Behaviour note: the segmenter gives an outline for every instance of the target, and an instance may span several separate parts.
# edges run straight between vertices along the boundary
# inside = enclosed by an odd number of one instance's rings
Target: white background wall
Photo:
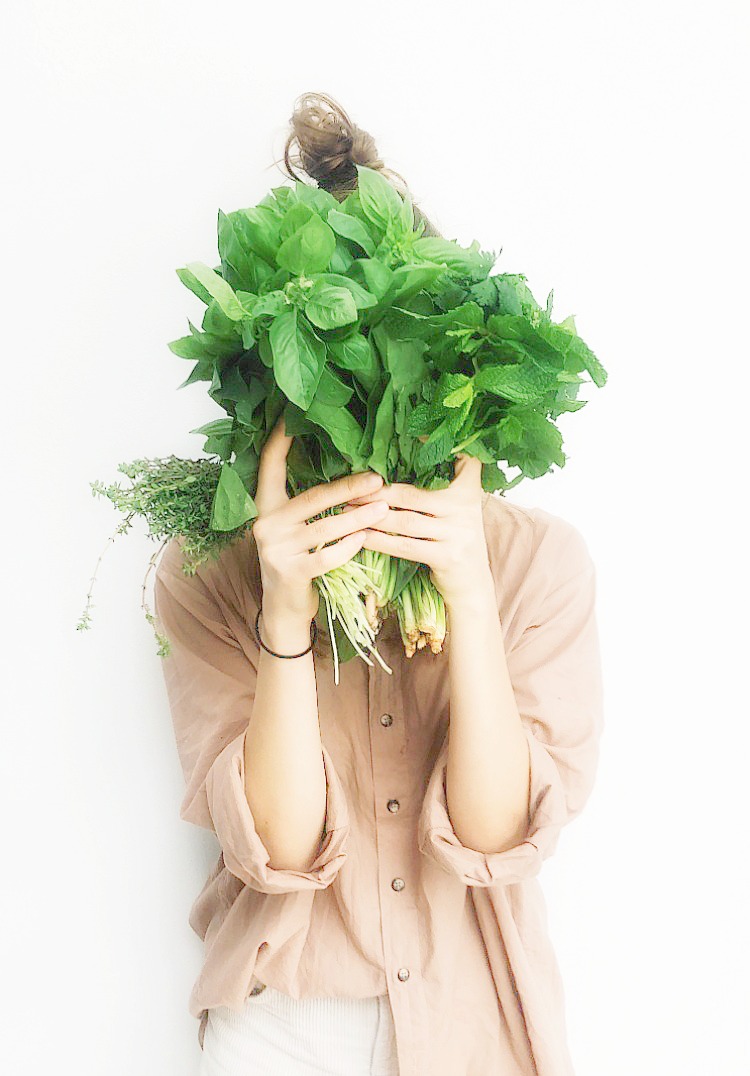
[[[425,210],[449,237],[503,249],[496,271],[522,271],[540,300],[554,286],[556,320],[575,313],[578,329],[610,373],[607,387],[585,386],[590,405],[561,419],[568,465],[508,495],[566,516],[583,531],[598,567],[599,618],[605,664],[607,720],[598,787],[541,875],[567,994],[571,1048],[578,1076],[737,1076],[750,1070],[750,1052],[739,1023],[748,1016],[747,653],[746,401],[747,397],[747,86],[748,7],[738,1],[425,5],[207,4],[30,0],[5,13],[3,257],[5,404],[4,645],[2,775],[4,818],[2,948],[3,1069],[14,1074],[190,1076],[198,1071],[197,1025],[186,1009],[203,951],[186,918],[217,851],[211,836],[177,819],[182,784],[153,634],[140,609],[140,586],[155,545],[139,528],[107,544],[121,517],[89,488],[90,480],[115,481],[118,463],[144,456],[200,454],[203,439],[186,431],[221,414],[201,384],[174,393],[191,368],[166,348],[202,310],[174,273],[190,259],[216,263],[216,214],[254,204],[284,177],[276,167],[295,97],[308,89],[331,92],[374,137],[386,161],[404,174]],[[92,630],[75,631],[97,556],[108,545],[95,586]]]

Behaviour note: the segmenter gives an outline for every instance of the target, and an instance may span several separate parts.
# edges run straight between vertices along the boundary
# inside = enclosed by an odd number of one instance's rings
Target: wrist
[[[259,621],[259,633],[264,643],[270,648],[280,653],[298,653],[310,646],[312,616],[304,613],[276,605],[272,600],[263,599]]]
[[[470,580],[464,578],[460,587],[444,596],[444,600],[447,611],[453,619],[466,617],[470,618],[478,616],[487,608],[496,608],[495,582],[488,564],[486,569],[472,576]]]

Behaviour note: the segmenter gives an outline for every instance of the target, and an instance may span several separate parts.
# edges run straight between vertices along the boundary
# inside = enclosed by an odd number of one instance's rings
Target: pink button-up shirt
[[[252,629],[261,594],[257,551],[250,531],[190,577],[182,572],[179,540],[169,541],[156,568],[155,611],[173,649],[162,665],[186,788],[179,817],[215,832],[221,853],[190,913],[190,924],[205,944],[205,961],[189,998],[202,1046],[208,1008],[223,1005],[238,1011],[259,981],[297,998],[324,995],[366,997],[387,994],[392,1008],[401,1076],[571,1076],[562,982],[546,925],[545,900],[537,877],[565,825],[582,811],[594,783],[603,719],[601,666],[595,607],[595,567],[579,530],[557,515],[486,495],[483,516],[506,659],[530,751],[532,781],[527,839],[509,850],[488,854],[463,845],[451,827],[445,788],[450,708],[447,649],[435,656],[426,649],[406,659],[394,617],[384,623],[377,645],[394,674],[355,658],[341,666],[340,684],[335,686],[326,625],[321,623],[314,656],[327,791],[326,833],[310,871],[271,868],[245,795],[244,734],[251,719],[259,651]]]

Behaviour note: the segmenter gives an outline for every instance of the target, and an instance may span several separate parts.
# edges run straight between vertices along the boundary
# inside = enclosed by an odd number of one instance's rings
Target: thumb
[[[259,513],[266,515],[290,500],[286,488],[287,482],[287,458],[293,438],[285,433],[285,415],[283,411],[261,449],[255,500]]]
[[[462,452],[455,454],[454,469],[454,477],[453,482],[459,485],[481,482],[481,476],[482,464],[479,458]]]

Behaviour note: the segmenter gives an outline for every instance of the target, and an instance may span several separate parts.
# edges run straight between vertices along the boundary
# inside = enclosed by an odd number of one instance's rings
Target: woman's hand
[[[367,527],[363,547],[429,565],[431,577],[449,609],[465,599],[472,600],[492,579],[481,509],[485,496],[481,483],[481,461],[461,452],[456,459],[454,478],[448,487],[438,490],[425,490],[408,483],[395,483],[363,497],[351,499],[350,504],[385,503],[390,507],[384,519]]]
[[[283,413],[261,451],[255,503],[259,511],[252,528],[259,556],[263,594],[263,621],[301,621],[308,625],[318,611],[319,597],[312,580],[317,576],[344,564],[363,546],[367,532],[364,528],[381,520],[388,513],[388,506],[380,502],[364,504],[352,512],[329,515],[308,524],[310,517],[362,495],[371,495],[382,487],[383,480],[375,471],[367,471],[346,476],[332,482],[319,484],[292,498],[287,493],[287,457],[293,438],[285,434]]]

